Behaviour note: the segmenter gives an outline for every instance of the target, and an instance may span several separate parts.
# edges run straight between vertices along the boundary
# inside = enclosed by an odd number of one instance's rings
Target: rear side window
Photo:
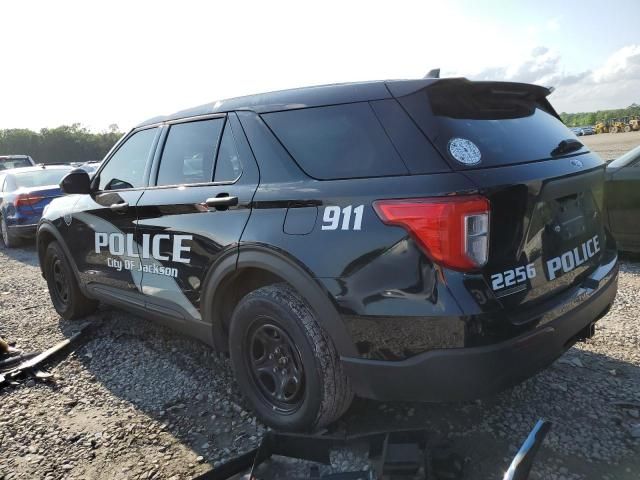
[[[242,170],[231,126],[227,121],[221,141],[215,168],[214,182],[224,182],[235,181],[240,177]]]
[[[225,119],[220,118],[171,125],[164,147],[160,164],[156,185],[172,185],[206,183],[211,182],[213,178],[214,163],[219,140]]]
[[[302,109],[264,114],[262,117],[302,169],[310,176],[317,179],[332,179],[387,176],[408,174],[407,169],[382,127],[369,103],[363,102],[342,105]]]
[[[100,171],[99,186],[99,190],[114,190],[132,188],[139,188],[145,185],[145,170],[156,135],[157,128],[146,129],[135,133],[126,140],[110,158],[104,168]]]

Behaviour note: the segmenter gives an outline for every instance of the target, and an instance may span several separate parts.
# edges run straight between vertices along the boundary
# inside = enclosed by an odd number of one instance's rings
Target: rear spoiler
[[[490,81],[472,81],[462,77],[456,78],[428,78],[406,81],[387,81],[386,85],[390,93],[397,98],[413,94],[424,89],[431,89],[449,93],[455,92],[456,90],[481,92],[485,91],[490,94],[504,95],[515,99],[519,98],[537,101],[542,107],[557,118],[561,118],[546,98],[556,89],[538,85],[516,82]]]

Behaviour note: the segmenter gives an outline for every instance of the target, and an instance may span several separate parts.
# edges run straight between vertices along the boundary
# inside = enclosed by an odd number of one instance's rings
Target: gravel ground
[[[601,157],[606,161],[613,160],[624,153],[640,144],[640,131],[612,134],[603,134],[584,136],[579,137],[580,141],[587,145],[592,150],[598,152]]]
[[[0,247],[0,335],[26,350],[42,350],[75,333],[87,320],[99,325],[71,355],[49,365],[55,381],[43,384],[30,379],[0,391],[0,480],[77,478],[106,479],[190,479],[226,459],[257,446],[266,429],[244,408],[226,358],[218,358],[207,346],[125,312],[107,307],[82,322],[67,322],[58,317],[50,304],[46,284],[40,275],[33,244],[10,250]],[[431,444],[451,447],[466,463],[464,479],[499,479],[516,450],[538,418],[545,417],[554,425],[539,456],[532,479],[636,479],[640,477],[640,326],[637,306],[640,301],[640,258],[623,258],[618,298],[609,314],[599,322],[595,338],[577,345],[550,368],[511,390],[481,401],[442,405],[356,401],[346,416],[332,429],[354,433],[380,429],[425,427],[431,432]],[[334,452],[331,471],[363,466],[363,450]],[[293,478],[307,470],[301,463],[280,462],[275,470],[281,478]],[[640,141],[640,134],[585,136],[585,141],[630,138],[629,148]],[[616,150],[605,142],[597,145],[604,153]]]

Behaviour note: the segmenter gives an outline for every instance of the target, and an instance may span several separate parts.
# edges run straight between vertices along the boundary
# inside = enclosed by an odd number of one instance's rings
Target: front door
[[[160,155],[156,154],[156,160],[151,176],[150,185],[138,202],[138,239],[142,269],[142,290],[145,295],[148,309],[195,322],[201,320],[200,307],[201,289],[210,266],[225,252],[237,248],[240,237],[250,215],[250,204],[258,184],[258,171],[235,114],[214,116],[196,121],[177,122],[170,125]]]
[[[105,160],[105,164],[93,182],[95,189],[91,194],[79,196],[70,214],[65,215],[66,231],[66,242],[84,281],[91,288],[99,288],[124,291],[140,291],[141,274],[133,266],[138,248],[135,237],[136,231],[136,205],[142,194],[147,183],[152,155],[158,136],[159,128],[151,128],[134,132],[122,142],[111,156]]]

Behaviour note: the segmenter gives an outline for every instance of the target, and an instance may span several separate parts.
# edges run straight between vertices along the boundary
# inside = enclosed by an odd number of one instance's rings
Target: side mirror
[[[61,190],[66,194],[89,194],[91,190],[90,183],[91,183],[90,178],[87,172],[81,169],[75,169],[64,177],[61,182],[60,185]]]

